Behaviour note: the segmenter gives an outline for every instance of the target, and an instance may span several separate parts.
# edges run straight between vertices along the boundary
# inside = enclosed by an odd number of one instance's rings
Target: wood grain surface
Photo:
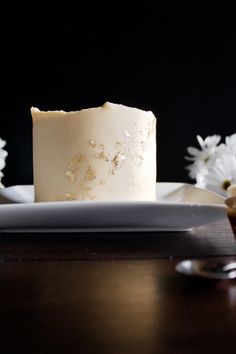
[[[221,223],[194,230],[189,233],[113,234],[100,235],[96,234],[70,235],[2,234],[0,238],[0,353],[5,354],[31,353],[36,354],[73,354],[77,353],[128,354],[189,354],[202,353],[230,354],[236,351],[235,337],[236,319],[236,281],[210,281],[194,278],[187,278],[176,273],[175,266],[180,259],[188,257],[201,257],[235,259],[236,254],[235,241],[228,223]]]

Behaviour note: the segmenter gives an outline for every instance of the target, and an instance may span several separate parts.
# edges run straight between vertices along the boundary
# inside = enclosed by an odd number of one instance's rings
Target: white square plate
[[[218,220],[226,218],[226,209],[223,197],[209,191],[195,187],[194,185],[183,183],[157,183],[157,201],[140,202],[82,201],[56,202],[34,202],[34,188],[30,185],[14,186],[5,188],[0,191],[0,232],[93,232],[118,231],[185,231],[195,227],[202,226]]]

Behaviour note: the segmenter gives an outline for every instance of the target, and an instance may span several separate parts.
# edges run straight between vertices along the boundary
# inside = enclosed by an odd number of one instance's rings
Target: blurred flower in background
[[[1,181],[3,177],[4,176],[2,171],[4,168],[6,164],[5,160],[8,154],[6,150],[3,149],[6,144],[6,141],[5,141],[0,138],[0,188],[1,188],[5,187],[3,186]]]
[[[213,191],[227,197],[227,190],[229,186],[236,183],[236,134],[233,135],[226,137],[224,143],[220,143],[221,137],[218,135],[209,136],[204,140],[198,134],[197,139],[200,149],[193,147],[188,147],[187,151],[190,156],[184,157],[191,162],[186,168],[189,172],[189,177],[195,180],[197,186]]]

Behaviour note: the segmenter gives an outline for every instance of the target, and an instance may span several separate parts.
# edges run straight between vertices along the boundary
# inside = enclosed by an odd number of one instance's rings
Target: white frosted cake
[[[33,123],[33,161],[35,196],[35,201],[101,200],[156,200],[156,118],[152,112],[129,107],[123,105],[106,102],[102,107],[93,108],[70,112],[58,111],[41,111],[36,108],[31,108]]]

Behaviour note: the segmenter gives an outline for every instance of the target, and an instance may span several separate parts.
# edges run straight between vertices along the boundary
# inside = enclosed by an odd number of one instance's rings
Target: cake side
[[[56,111],[42,112],[35,108],[31,109],[33,124],[33,155],[34,175],[35,197],[36,201],[88,200],[156,200],[156,118],[152,112],[110,103],[106,103],[101,107],[91,108],[73,112]]]

